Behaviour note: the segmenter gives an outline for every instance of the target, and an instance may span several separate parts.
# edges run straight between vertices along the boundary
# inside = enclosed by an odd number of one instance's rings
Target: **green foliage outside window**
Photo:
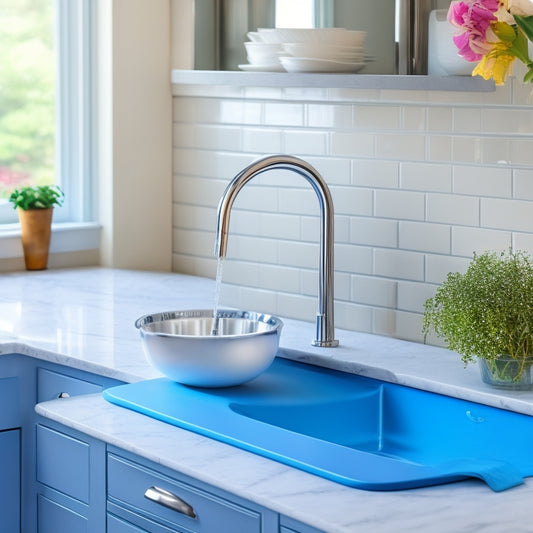
[[[54,161],[55,98],[54,0],[0,0],[0,26],[2,33],[0,40],[0,198],[7,198],[14,188],[30,185],[51,184],[55,182]]]

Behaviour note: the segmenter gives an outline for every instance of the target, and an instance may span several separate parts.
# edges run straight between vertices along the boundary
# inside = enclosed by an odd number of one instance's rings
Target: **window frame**
[[[55,0],[55,41],[57,49],[56,59],[55,116],[55,161],[56,183],[65,191],[65,200],[63,206],[54,210],[54,223],[72,223],[89,222],[94,220],[93,184],[92,180],[94,164],[93,121],[94,90],[95,86],[94,72],[95,46],[94,33],[95,9],[94,0]],[[16,212],[7,200],[0,200],[0,230],[12,232],[17,225],[18,219]]]

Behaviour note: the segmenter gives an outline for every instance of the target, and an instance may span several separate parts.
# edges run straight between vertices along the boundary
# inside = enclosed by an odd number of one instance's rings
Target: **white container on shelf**
[[[447,20],[447,9],[432,10],[429,16],[428,37],[428,75],[471,75],[472,71],[476,63],[468,62],[460,56],[452,38],[455,32],[455,28]]]

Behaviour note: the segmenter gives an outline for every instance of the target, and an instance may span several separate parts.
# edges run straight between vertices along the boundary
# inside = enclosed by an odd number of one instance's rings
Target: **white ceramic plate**
[[[281,57],[280,61],[284,68],[287,72],[328,73],[355,73],[362,69],[366,64],[366,62],[359,62],[355,63],[334,61],[321,59],[290,57]]]
[[[242,64],[238,65],[239,69],[244,71],[255,72],[284,72],[285,70],[279,62],[274,64]]]

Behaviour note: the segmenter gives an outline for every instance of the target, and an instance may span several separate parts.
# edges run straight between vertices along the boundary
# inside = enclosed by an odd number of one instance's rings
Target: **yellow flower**
[[[499,50],[494,50],[482,58],[481,60],[474,69],[472,73],[473,76],[478,75],[482,76],[486,80],[493,78],[496,85],[503,85],[509,75],[512,71],[512,64],[516,58],[516,56],[508,52],[508,47],[503,47]]]

